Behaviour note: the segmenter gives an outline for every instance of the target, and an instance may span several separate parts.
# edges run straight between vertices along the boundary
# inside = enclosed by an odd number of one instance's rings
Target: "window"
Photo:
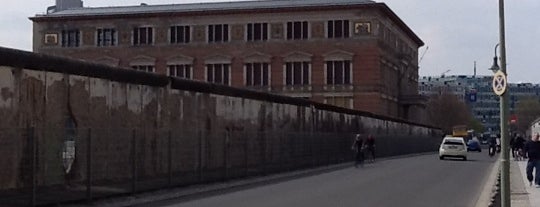
[[[113,46],[117,44],[116,39],[116,31],[117,30],[108,28],[106,29],[97,29],[97,46]]]
[[[286,63],[285,72],[285,84],[288,85],[309,85],[310,83],[310,66],[309,62],[288,62]]]
[[[332,21],[328,21],[327,30],[327,34],[328,38],[346,38],[350,36],[349,27],[349,21],[347,20],[336,20]]]
[[[229,28],[227,24],[220,24],[216,25],[209,25],[208,28],[208,42],[228,42],[229,40]]]
[[[245,74],[246,86],[268,86],[270,81],[269,80],[269,64],[267,63],[246,63],[245,66],[246,70]]]
[[[134,28],[133,33],[133,45],[149,45],[153,44],[153,28],[151,27],[137,27],[139,28]]]
[[[79,47],[80,43],[80,31],[77,29],[73,29],[75,30],[64,30],[63,29],[61,39],[62,37],[62,47]]]
[[[266,23],[253,23],[247,25],[247,41],[264,41],[268,40],[268,24]]]
[[[329,85],[350,84],[351,84],[351,65],[350,61],[327,61],[326,64],[326,84]]]
[[[207,75],[206,73],[207,78],[207,81],[212,83],[216,83],[220,84],[229,85],[229,75],[230,65],[228,64],[208,64],[206,65],[207,69]]]
[[[308,22],[306,21],[298,21],[294,22],[288,22],[287,25],[287,39],[295,39],[293,40],[302,39],[308,39]]]
[[[177,43],[189,43],[191,39],[190,26],[174,26],[170,27],[170,43],[176,44]]]
[[[132,65],[134,66],[130,66],[134,69],[140,71],[148,72],[153,73],[154,71],[154,66],[152,65]]]
[[[334,96],[332,97],[325,97],[324,103],[331,105],[332,105],[345,108],[353,108],[353,97],[346,97]]]
[[[169,72],[169,76],[178,77],[188,79],[192,79],[191,65],[170,65],[168,66]]]

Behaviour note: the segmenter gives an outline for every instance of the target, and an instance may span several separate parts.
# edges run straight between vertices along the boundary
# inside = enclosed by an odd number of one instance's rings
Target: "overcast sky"
[[[385,3],[427,44],[419,49],[419,58],[426,52],[420,64],[420,76],[426,76],[439,75],[448,70],[447,75],[472,75],[475,61],[477,62],[477,75],[488,75],[492,73],[488,69],[492,64],[494,53],[494,47],[499,40],[499,23],[498,0],[376,0]],[[506,23],[507,68],[510,82],[527,82],[540,83],[540,72],[538,71],[540,59],[540,26],[537,22],[540,18],[540,0],[506,0]],[[2,7],[0,7],[0,23],[3,27],[0,31],[0,46],[32,51],[32,24],[28,17],[44,13],[47,7],[55,4],[55,0],[2,0]],[[222,0],[84,0],[84,6],[91,7],[131,5],[137,5],[143,2],[150,4],[165,4],[193,2],[224,1]]]

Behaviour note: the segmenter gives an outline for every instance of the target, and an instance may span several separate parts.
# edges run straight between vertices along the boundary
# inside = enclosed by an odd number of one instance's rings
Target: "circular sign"
[[[506,92],[507,84],[507,82],[506,75],[500,70],[496,72],[493,78],[492,87],[496,95],[501,96]]]

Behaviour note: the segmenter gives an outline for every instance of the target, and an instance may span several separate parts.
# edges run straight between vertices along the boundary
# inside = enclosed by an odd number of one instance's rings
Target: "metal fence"
[[[264,132],[226,130],[220,131],[208,131],[179,129],[169,130],[143,129],[53,129],[25,128],[23,129],[0,129],[0,166],[5,169],[0,170],[0,204],[10,206],[31,206],[85,201],[90,202],[94,199],[119,195],[125,195],[170,187],[178,187],[197,184],[223,181],[239,178],[264,175],[281,172],[340,163],[352,160],[351,144],[353,139],[353,133],[276,132]],[[375,135],[377,144],[377,156],[388,156],[435,150],[439,140],[428,137],[396,136]]]

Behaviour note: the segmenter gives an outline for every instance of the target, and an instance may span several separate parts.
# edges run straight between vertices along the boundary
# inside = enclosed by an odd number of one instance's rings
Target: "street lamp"
[[[495,55],[493,59],[493,65],[488,69],[490,70],[494,73],[498,71],[499,69],[500,71],[500,68],[498,64],[497,49],[497,48],[499,45],[499,43],[497,43],[495,47]]]
[[[500,95],[500,123],[501,145],[501,155],[500,159],[501,167],[501,207],[511,207],[510,197],[509,154],[509,139],[507,117],[508,112],[508,108],[507,104],[508,102],[509,92],[507,91]],[[500,52],[501,54],[501,68],[497,63],[497,58],[496,54],[498,43],[495,48],[495,52],[494,65],[489,69],[495,72],[500,71],[507,77],[506,64],[506,56],[505,33],[504,4],[504,0],[499,0],[499,41],[501,48]],[[505,81],[506,86],[508,85]]]

